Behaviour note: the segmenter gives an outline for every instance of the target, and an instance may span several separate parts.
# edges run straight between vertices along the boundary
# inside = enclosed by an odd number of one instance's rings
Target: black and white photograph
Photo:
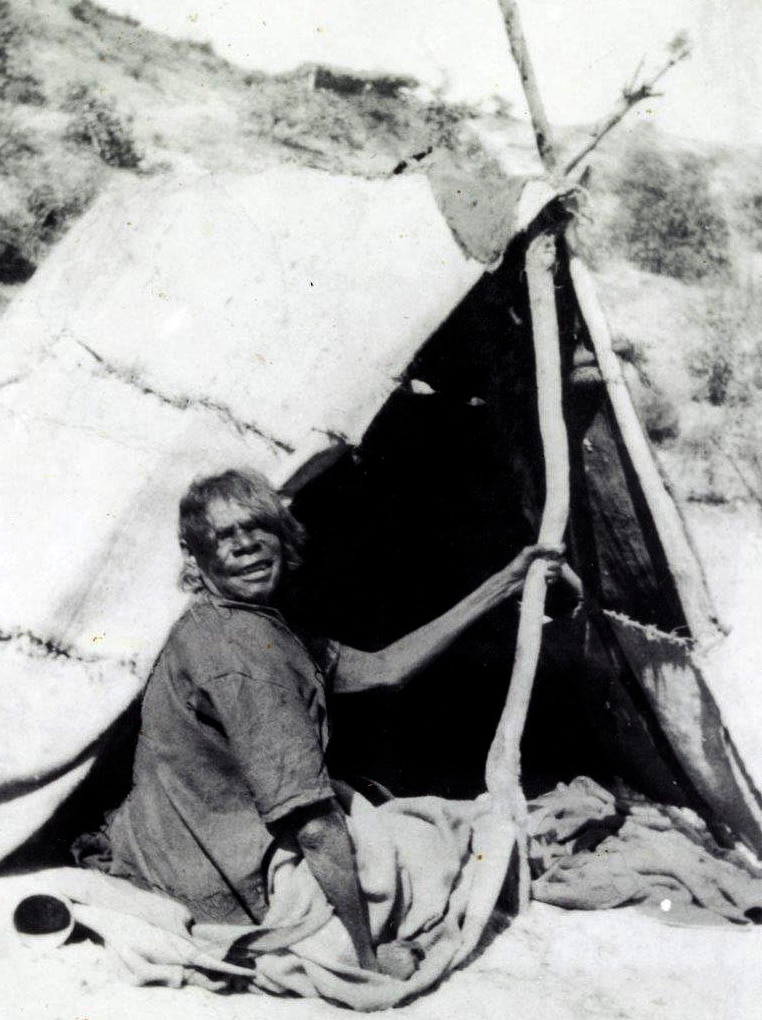
[[[762,3],[743,0],[0,0],[0,1016],[14,1020],[340,1020],[352,1011],[420,1020],[751,1020],[762,1015],[762,105]]]

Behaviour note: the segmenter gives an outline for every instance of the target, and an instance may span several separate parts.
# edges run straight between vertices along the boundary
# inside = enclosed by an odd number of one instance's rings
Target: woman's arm
[[[344,813],[336,801],[330,800],[299,810],[285,820],[284,824],[292,830],[309,868],[328,901],[347,931],[355,949],[360,967],[406,981],[414,973],[423,954],[414,943],[399,941],[373,946],[367,908],[359,883],[356,860]]]
[[[343,811],[332,799],[294,813],[286,822],[294,834],[310,870],[350,936],[361,968],[377,972],[378,965],[371,938],[367,908],[360,890],[354,854]]]
[[[436,619],[377,652],[365,652],[342,645],[333,689],[338,693],[351,693],[382,687],[399,687],[435,659],[461,634],[472,624],[513,595],[521,591],[528,568],[535,559],[542,558],[548,560],[548,580],[553,581],[560,575],[562,558],[564,550],[562,546],[537,545],[527,547],[504,569],[493,575],[451,609]]]

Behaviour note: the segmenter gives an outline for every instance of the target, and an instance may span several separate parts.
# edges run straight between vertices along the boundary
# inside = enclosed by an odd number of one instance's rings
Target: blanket
[[[73,921],[100,938],[131,981],[175,986],[190,982],[217,991],[236,990],[321,998],[359,1010],[378,1010],[401,1005],[434,985],[471,955],[485,926],[474,916],[495,830],[488,796],[464,803],[431,797],[392,800],[375,807],[356,793],[349,804],[348,822],[375,941],[414,940],[425,953],[416,973],[406,982],[360,969],[350,939],[298,852],[279,847],[268,871],[270,906],[262,925],[196,924],[188,909],[165,896],[135,888],[127,881],[84,869],[62,868],[0,879],[0,939],[10,940],[14,907],[28,895],[46,893],[69,909]],[[618,798],[584,776],[529,802],[529,850],[533,898],[565,908],[601,909],[634,904],[674,923],[748,924],[762,920],[762,870],[741,852],[720,848],[699,818],[690,811]],[[30,940],[46,947],[57,931]],[[58,930],[61,942],[71,929],[63,922]]]
[[[580,777],[529,803],[530,865],[533,873],[532,894],[535,899],[566,908],[597,909],[634,905],[671,923],[712,924],[748,924],[762,921],[762,869],[742,851],[720,847],[702,820],[690,809],[648,803],[631,798],[617,798],[589,778]]]
[[[74,920],[100,937],[133,982],[178,985],[187,982],[218,990],[234,989],[322,998],[359,1010],[376,1010],[400,1005],[435,984],[462,959],[470,896],[483,857],[472,848],[479,843],[479,829],[489,815],[486,797],[474,802],[458,802],[429,797],[394,800],[375,808],[357,793],[353,796],[347,820],[355,848],[360,884],[368,905],[374,941],[414,940],[425,953],[415,974],[406,982],[360,969],[349,937],[298,852],[278,848],[268,871],[270,907],[261,927],[194,923],[188,910],[164,896],[134,888],[124,880],[80,869],[63,868],[0,880],[0,899],[8,931],[13,907],[25,893],[48,893],[69,902]]]

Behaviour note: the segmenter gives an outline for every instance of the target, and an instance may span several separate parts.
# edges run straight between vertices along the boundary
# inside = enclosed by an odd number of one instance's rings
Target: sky
[[[659,64],[664,47],[681,29],[687,29],[694,43],[693,59],[673,70],[663,84],[667,96],[643,107],[637,115],[681,136],[737,143],[762,143],[762,59],[762,0],[520,0],[520,9],[533,60],[551,119],[558,124],[590,123],[608,112],[643,57],[647,66]],[[103,6],[138,18],[148,27],[180,37],[211,42],[219,54],[246,68],[281,72],[309,60],[360,71],[412,75],[431,87],[444,89],[452,99],[476,102],[497,94],[511,100],[517,113],[523,112],[521,89],[510,57],[497,0],[101,0]]]

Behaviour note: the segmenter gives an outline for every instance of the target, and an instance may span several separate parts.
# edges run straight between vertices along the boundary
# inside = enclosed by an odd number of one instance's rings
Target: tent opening
[[[300,492],[293,507],[312,535],[304,569],[300,610],[312,628],[363,648],[379,647],[437,616],[533,541],[542,504],[542,454],[538,430],[528,298],[521,271],[523,252],[516,247],[493,275],[488,273],[422,349],[359,447]],[[399,795],[434,793],[451,797],[472,797],[483,789],[484,763],[509,684],[519,612],[513,601],[476,625],[436,664],[398,694],[372,693],[335,699],[331,765],[335,773],[368,776],[383,783]],[[570,618],[574,596],[558,587],[551,595],[549,608],[558,618],[549,627],[524,744],[524,777],[529,795],[584,772],[606,782],[611,773],[581,699],[580,630]],[[563,341],[566,359],[572,358],[576,340],[568,328]],[[585,415],[583,400],[575,413]]]

